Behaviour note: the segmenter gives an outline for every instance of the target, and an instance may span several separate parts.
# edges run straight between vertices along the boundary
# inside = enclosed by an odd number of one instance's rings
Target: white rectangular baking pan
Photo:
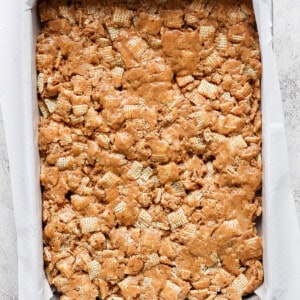
[[[14,1],[6,0],[0,11],[0,16],[5,24],[10,25],[0,29],[8,36],[6,43],[1,46],[5,57],[1,57],[0,79],[3,84],[0,90],[0,96],[7,142],[13,199],[18,241],[18,272],[19,300],[49,300],[52,294],[44,275],[42,249],[41,203],[39,177],[39,160],[37,138],[39,113],[37,107],[36,86],[35,49],[36,38],[39,28],[36,10],[36,1],[32,0]],[[260,39],[263,67],[262,91],[263,135],[263,213],[262,230],[264,250],[264,266],[265,278],[264,283],[256,292],[262,300],[299,300],[300,269],[300,236],[293,199],[289,185],[288,155],[284,131],[284,125],[276,63],[272,48],[272,5],[271,0],[253,0]]]

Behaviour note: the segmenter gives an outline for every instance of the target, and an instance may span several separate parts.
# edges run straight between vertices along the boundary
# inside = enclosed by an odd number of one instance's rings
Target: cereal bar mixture
[[[251,1],[245,0],[155,0],[136,1],[48,0],[39,3],[41,32],[37,40],[38,102],[41,113],[39,129],[39,143],[41,159],[41,181],[43,198],[44,258],[47,278],[60,294],[62,300],[92,300],[99,299],[122,300],[203,300],[237,300],[254,291],[262,282],[262,242],[256,230],[256,222],[261,213],[261,180],[262,176],[260,90],[261,69],[259,43]]]

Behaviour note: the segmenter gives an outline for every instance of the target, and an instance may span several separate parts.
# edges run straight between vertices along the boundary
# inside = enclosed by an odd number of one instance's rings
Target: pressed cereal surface
[[[39,144],[41,156],[41,182],[43,190],[44,255],[46,273],[50,284],[56,287],[63,300],[124,299],[161,300],[200,299],[237,300],[254,291],[262,282],[262,243],[255,226],[257,219],[261,214],[261,114],[259,110],[261,69],[259,43],[251,1],[168,1],[164,0],[148,1],[53,1],[41,1],[39,8],[42,29],[37,41],[37,61],[39,104],[41,115],[39,130]]]

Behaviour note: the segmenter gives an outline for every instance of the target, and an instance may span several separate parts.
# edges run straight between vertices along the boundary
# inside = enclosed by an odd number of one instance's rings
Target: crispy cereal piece
[[[114,12],[112,18],[112,24],[115,25],[122,27],[129,27],[131,24],[131,20],[133,16],[133,12],[123,7],[116,7],[114,10]]]
[[[136,180],[137,179],[141,176],[142,172],[143,166],[142,164],[136,161],[131,165],[131,166],[127,173],[127,175],[128,177]]]
[[[169,280],[167,280],[166,284],[161,294],[163,298],[163,299],[168,300],[175,299],[179,299],[178,297],[181,292],[181,288],[176,284]]]
[[[102,250],[104,248],[106,240],[105,236],[101,233],[99,232],[91,235],[89,239],[89,242],[94,249],[98,250]]]
[[[189,26],[190,26],[194,28],[196,27],[199,20],[195,14],[193,14],[187,13],[186,15],[185,13],[184,20]]]
[[[252,89],[249,83],[247,83],[242,87],[237,88],[237,89],[234,93],[233,95],[239,100],[242,100],[246,98],[252,91]]]
[[[205,63],[206,65],[209,69],[211,71],[216,68],[220,66],[222,64],[223,60],[223,58],[219,56],[217,52],[213,52],[210,56],[207,57]]]
[[[136,275],[141,271],[144,266],[144,264],[140,257],[138,256],[133,256],[129,258],[127,265],[125,269],[125,274],[132,275]]]
[[[70,168],[74,163],[74,157],[72,156],[68,156],[66,157],[62,157],[58,158],[57,163],[56,161],[56,165],[60,170],[64,170]]]
[[[87,113],[88,109],[88,105],[82,104],[84,105],[76,105],[72,107],[73,113],[74,115],[78,117],[79,116],[85,115]]]
[[[54,113],[59,106],[60,104],[57,102],[49,99],[45,99],[44,101],[48,110],[50,113]]]
[[[124,279],[124,280],[117,284],[120,287],[122,295],[126,298],[128,299],[137,297],[139,293],[140,289],[139,285],[138,284],[138,278],[137,278],[129,276]]]
[[[190,83],[194,81],[194,77],[190,75],[182,77],[176,77],[176,80],[179,87],[183,87]]]
[[[120,30],[112,26],[109,26],[108,24],[107,28],[111,40],[114,41],[119,37],[120,31]]]
[[[206,145],[205,145],[200,137],[194,137],[189,140],[190,147],[194,152],[198,154],[201,154],[205,151]]]
[[[178,166],[174,163],[173,162],[163,166],[158,166],[158,177],[159,179],[162,183],[173,182],[179,179],[179,173]]]
[[[218,42],[217,46],[217,50],[224,51],[226,51],[228,47],[228,41],[226,35],[222,33],[220,33],[217,38],[217,42]]]
[[[212,39],[214,37],[216,29],[215,28],[213,25],[202,25],[204,26],[200,26],[199,34],[200,40],[204,40],[203,41]]]
[[[141,173],[141,177],[140,175],[139,179],[145,182],[149,180],[149,179],[152,175],[153,173],[153,169],[150,167],[145,168]]]
[[[177,228],[186,224],[187,224],[188,220],[182,208],[180,208],[180,209],[174,212],[170,213],[167,217],[169,223],[171,228],[171,230],[175,230]]]
[[[37,79],[37,89],[40,94],[43,92],[44,88],[44,75],[43,73],[39,73]]]
[[[96,278],[98,275],[101,268],[101,264],[98,261],[94,260],[90,262],[87,265],[87,267],[90,279],[92,280]]]
[[[98,181],[98,185],[104,188],[111,188],[115,186],[119,183],[120,183],[121,179],[120,177],[109,171],[110,172],[105,173],[103,177]]]
[[[160,16],[159,15],[144,13],[146,12],[141,12],[139,15],[135,25],[137,28],[139,30],[146,33],[153,35],[157,35],[160,31],[162,24],[162,20]]]
[[[148,47],[147,43],[142,39],[136,36],[134,36],[129,39],[126,44],[127,48],[131,53],[133,56],[137,61],[141,60],[143,54],[146,50]]]
[[[151,226],[152,220],[151,214],[150,216],[147,212],[148,211],[142,210],[141,210],[137,221],[135,225],[137,227],[143,228],[147,228]]]
[[[248,279],[247,278],[244,274],[240,274],[232,283],[226,290],[227,292],[226,294],[230,297],[234,298],[235,297],[240,297],[243,295],[248,283]]]
[[[101,48],[100,53],[102,60],[109,65],[113,64],[115,61],[115,54],[112,47],[110,46],[106,46],[108,47]]]
[[[141,107],[138,105],[125,105],[124,108],[124,115],[126,119],[132,119],[139,118],[140,114]]]
[[[163,20],[163,24],[165,27],[172,28],[181,28],[183,24],[183,12],[180,10],[177,11],[173,10],[163,10],[162,9],[161,14]]]
[[[217,95],[218,87],[216,85],[212,84],[205,80],[202,80],[198,88],[199,93],[211,99],[215,99]]]
[[[138,209],[131,204],[121,201],[115,206],[114,211],[115,214],[119,224],[123,225],[123,224],[127,226],[135,224],[138,218]]]
[[[77,195],[76,194],[71,196],[71,200],[72,206],[73,206],[75,210],[81,210],[85,208],[90,204],[92,200],[91,197],[87,196],[83,196]]]
[[[122,80],[124,72],[125,72],[123,68],[117,66],[111,70],[111,72],[113,79],[114,86],[117,88],[121,86],[122,84]]]
[[[100,220],[96,217],[89,217],[85,218],[81,218],[80,220],[80,224],[81,230],[83,234],[94,232],[96,232],[100,230],[99,221]]]

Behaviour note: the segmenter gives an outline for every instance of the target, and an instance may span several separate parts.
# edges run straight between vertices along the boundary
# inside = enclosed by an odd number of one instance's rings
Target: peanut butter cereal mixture
[[[39,7],[42,29],[37,41],[37,59],[40,118],[39,143],[41,158],[41,182],[43,190],[44,254],[47,279],[61,294],[61,300],[91,300],[96,299],[125,300],[174,300],[179,299],[200,300],[204,299],[237,300],[254,291],[263,281],[262,258],[262,243],[255,226],[257,217],[261,215],[261,114],[259,110],[261,69],[259,43],[251,1],[200,0],[190,1],[163,0],[149,1],[70,1],[49,0],[41,2]]]

